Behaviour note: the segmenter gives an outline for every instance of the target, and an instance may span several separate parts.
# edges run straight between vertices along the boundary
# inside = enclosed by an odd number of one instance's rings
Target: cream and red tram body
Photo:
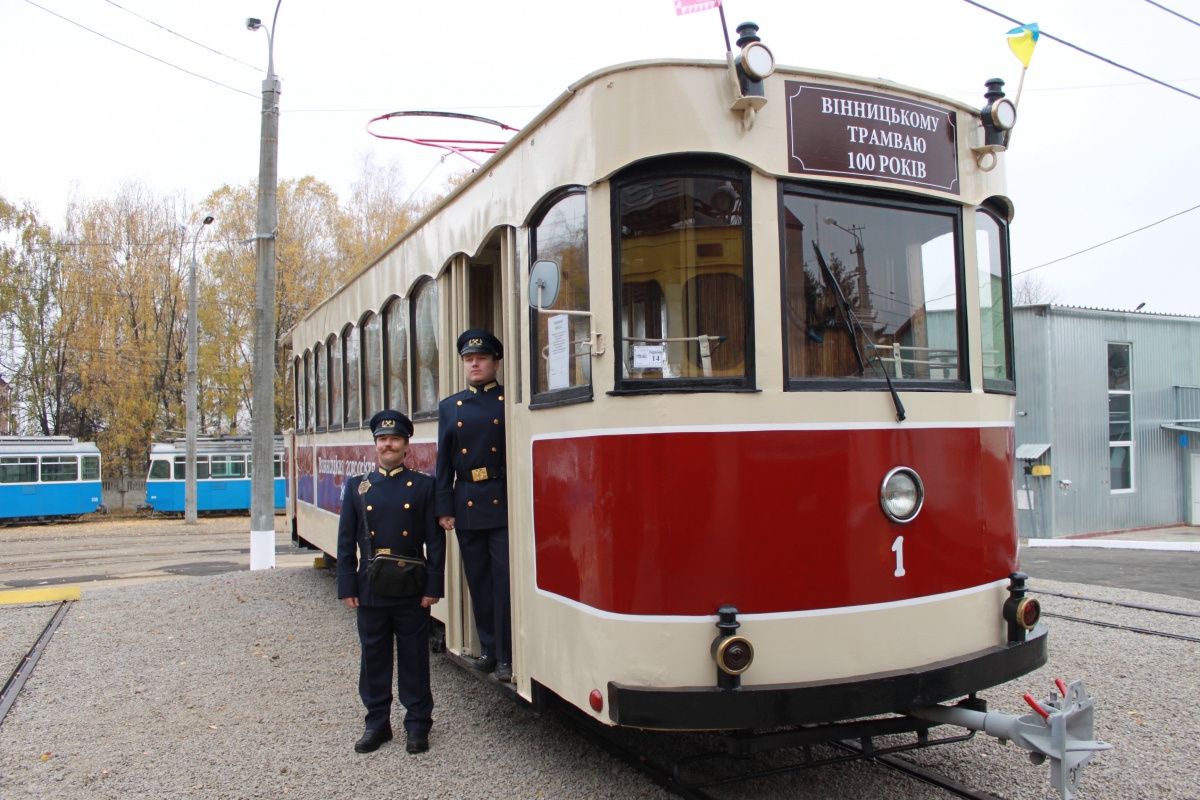
[[[762,102],[739,103],[724,62],[641,62],[598,71],[574,85],[396,242],[292,330],[297,409],[289,459],[289,512],[297,537],[333,555],[342,482],[374,463],[368,417],[383,406],[403,410],[416,422],[408,464],[431,472],[436,458],[437,400],[465,387],[453,343],[462,329],[485,326],[503,339],[515,685],[525,699],[547,689],[605,724],[662,729],[736,729],[854,719],[958,698],[1028,673],[1046,661],[1045,627],[1028,632],[1004,617],[1018,555],[1012,482],[1014,400],[1003,158],[977,158],[985,137],[978,110],[884,81],[781,68],[763,82]],[[454,654],[478,652],[453,535],[446,598],[434,608]],[[531,268],[554,261],[553,299],[531,292]]]

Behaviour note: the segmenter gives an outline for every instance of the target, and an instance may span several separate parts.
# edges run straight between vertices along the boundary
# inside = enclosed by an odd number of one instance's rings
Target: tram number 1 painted
[[[904,537],[899,535],[892,544],[891,549],[896,555],[896,567],[894,573],[894,577],[901,577],[905,575],[903,556],[903,547]]]

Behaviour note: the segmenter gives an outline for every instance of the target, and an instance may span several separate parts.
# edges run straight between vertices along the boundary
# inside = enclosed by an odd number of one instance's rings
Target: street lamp
[[[205,216],[193,239],[192,257],[189,268],[189,294],[187,338],[186,440],[185,524],[196,524],[198,520],[197,507],[196,460],[197,412],[197,322],[198,307],[196,246],[204,228],[214,222],[214,216]],[[181,226],[186,233],[188,228]]]
[[[265,29],[268,39],[268,70],[262,85],[262,102],[258,190],[256,290],[252,384],[252,462],[255,467],[252,476],[250,570],[269,569],[275,566],[274,493],[274,415],[275,341],[275,231],[277,227],[276,196],[280,82],[273,72],[273,38],[280,6],[279,0],[269,29],[254,17],[246,20],[247,30]]]

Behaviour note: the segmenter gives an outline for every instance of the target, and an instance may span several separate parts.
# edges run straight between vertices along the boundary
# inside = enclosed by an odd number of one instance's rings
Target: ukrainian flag
[[[1034,50],[1040,35],[1039,27],[1035,22],[1012,29],[1008,33],[1008,45],[1016,57],[1023,63],[1024,67],[1028,68]]]

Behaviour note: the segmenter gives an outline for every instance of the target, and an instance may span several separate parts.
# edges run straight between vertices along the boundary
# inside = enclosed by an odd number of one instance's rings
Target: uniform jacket
[[[378,596],[371,592],[366,574],[367,562],[360,555],[360,541],[363,536],[370,536],[374,550],[389,549],[396,555],[418,555],[423,553],[427,560],[426,584],[423,596],[441,598],[444,594],[445,533],[437,523],[434,511],[434,479],[429,474],[402,467],[386,472],[378,467],[369,473],[349,478],[345,484],[338,530],[337,565],[338,598],[358,597],[362,606],[396,605],[401,599]],[[362,523],[365,514],[365,533]]]
[[[504,387],[493,382],[483,387],[471,387],[440,402],[438,415],[439,425],[436,476],[436,516],[454,516],[456,528],[470,530],[508,526],[505,434]],[[485,468],[489,478],[482,480],[473,479]]]

